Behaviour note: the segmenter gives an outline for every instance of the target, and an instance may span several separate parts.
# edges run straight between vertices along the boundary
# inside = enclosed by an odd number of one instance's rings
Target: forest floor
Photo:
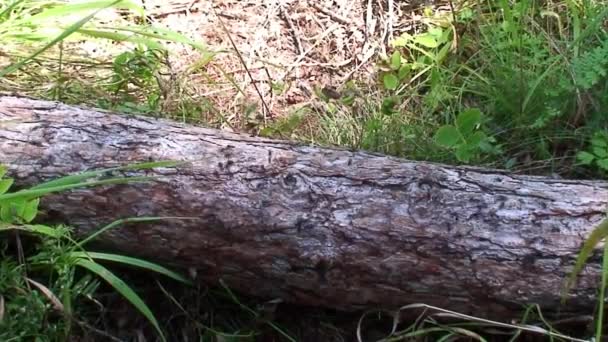
[[[355,79],[374,82],[374,67],[377,55],[386,55],[387,42],[402,32],[411,30],[423,19],[418,13],[422,7],[408,2],[400,2],[391,13],[381,1],[319,0],[255,1],[224,0],[220,1],[183,0],[179,1],[146,0],[145,5],[148,17],[153,23],[183,34],[196,41],[200,41],[214,51],[228,51],[215,56],[212,62],[208,64],[205,79],[199,75],[187,75],[187,83],[196,90],[196,95],[212,100],[217,107],[235,117],[242,115],[242,108],[253,102],[259,102],[266,119],[281,116],[311,102],[317,88],[338,91],[349,81]],[[184,45],[176,45],[170,56],[177,75],[196,63],[200,57],[200,53]],[[239,89],[225,79],[227,75],[237,84]]]
[[[124,27],[141,21],[178,33],[204,47],[185,44],[175,37],[163,42],[169,51],[158,59],[133,48],[135,44],[81,36],[58,44],[18,71],[0,78],[0,90],[126,113],[159,115],[176,120],[247,134],[268,136],[363,149],[407,158],[502,168],[515,172],[595,177],[598,172],[577,164],[575,156],[606,121],[604,113],[593,114],[591,109],[608,102],[602,89],[573,101],[581,85],[551,94],[547,93],[572,80],[561,68],[570,67],[572,56],[556,48],[563,39],[564,46],[594,52],[594,45],[568,35],[567,25],[585,19],[556,2],[544,16],[536,13],[517,23],[513,40],[493,1],[478,1],[491,8],[474,9],[473,1],[383,0],[142,0],[146,19],[126,11],[111,9],[100,12],[94,27]],[[305,308],[234,294],[227,289],[215,287],[185,288],[130,269],[116,270],[139,292],[157,315],[172,340],[231,341],[357,341],[374,341],[390,334],[397,319],[389,313],[347,313],[317,308]],[[155,340],[155,333],[137,311],[109,287],[101,286],[99,293],[104,312],[88,317],[95,327],[82,328],[82,335],[93,340]],[[480,106],[485,118],[475,124],[475,129],[491,138],[478,146],[465,146],[476,153],[463,160],[455,147],[438,144],[433,136],[463,112]],[[403,34],[425,34],[430,26],[452,34],[448,40],[428,49],[393,49],[390,42]],[[416,65],[430,53],[445,48],[454,54],[452,63],[442,64],[434,54],[432,62],[387,86],[384,76],[398,74],[406,64]],[[32,46],[25,44],[23,52],[8,43],[0,47],[0,67],[30,54]],[[322,124],[297,121],[298,135],[291,134],[290,124],[275,126],[285,118],[296,117],[303,108],[315,110],[318,115],[306,117],[318,121],[329,118]],[[520,332],[505,335],[495,329],[474,326],[497,340],[515,340]],[[394,50],[403,54],[395,69],[385,68]],[[564,30],[555,28],[554,17],[564,12]],[[581,124],[578,113],[587,113],[588,123]],[[460,7],[471,10],[456,21]],[[595,138],[603,148],[608,145],[608,132],[604,140]],[[420,323],[416,316],[398,324]],[[352,106],[352,96],[365,100]],[[439,334],[417,339],[431,341]],[[426,320],[416,328],[427,329]],[[463,334],[460,326],[453,336]],[[543,119],[539,113],[549,108]]]
[[[315,105],[321,94],[330,98],[340,98],[350,81],[373,87],[378,81],[376,63],[379,57],[386,56],[390,41],[403,32],[414,33],[423,28],[429,19],[421,14],[426,4],[421,1],[404,2],[332,0],[275,0],[255,1],[224,0],[218,1],[186,0],[145,0],[146,19],[153,25],[169,29],[204,45],[208,50],[202,51],[185,44],[167,42],[169,52],[162,88],[169,90],[165,97],[165,113],[172,105],[172,97],[177,97],[176,89],[186,90],[194,102],[204,103],[206,108],[214,108],[208,113],[201,113],[202,118],[190,118],[208,124],[213,122],[213,113],[221,113],[222,119],[217,128],[251,133],[280,117],[284,117],[305,106]],[[89,57],[105,60],[115,57],[122,46],[109,41],[87,40],[76,46]],[[446,1],[432,6],[435,16],[450,15],[450,4]],[[108,12],[108,22],[115,23],[125,20],[114,12]],[[392,5],[393,11],[388,11],[388,4]]]

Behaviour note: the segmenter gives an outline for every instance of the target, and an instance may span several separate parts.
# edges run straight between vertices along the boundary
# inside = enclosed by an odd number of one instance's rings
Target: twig
[[[110,341],[119,342],[125,342],[125,341],[110,334],[100,329],[98,329],[84,321],[78,320],[72,317],[72,320],[76,323],[82,327],[87,329],[101,336],[102,336]]]
[[[303,51],[302,43],[299,36],[297,31],[290,17],[284,7],[282,2],[279,2],[278,5],[280,13],[280,14],[284,19],[286,22],[289,29],[292,34],[298,53],[298,54],[302,54],[304,50]]]
[[[393,32],[394,14],[394,4],[393,0],[388,0],[388,37],[391,41],[393,38]]]
[[[366,40],[370,39],[374,32],[375,24],[374,22],[373,24],[373,11],[372,0],[368,0],[367,4],[366,19],[365,31],[366,35]]]
[[[188,6],[187,7],[187,11],[190,12],[194,6],[195,4],[199,2],[199,0],[192,0]]]
[[[212,9],[218,20],[221,26],[223,31],[226,33],[229,40],[239,59],[246,71],[251,81],[253,86],[259,97],[266,112],[270,114],[270,110],[261,92],[257,86],[253,77],[245,61],[233,40],[223,21],[214,7],[212,5]]]
[[[314,3],[310,4],[314,9],[326,15],[333,20],[341,24],[346,25],[350,25],[351,23],[346,19],[333,13],[329,10],[313,2]]]
[[[365,52],[362,59],[359,64],[357,64],[344,78],[343,76],[342,83],[343,83],[347,82],[354,74],[356,72],[364,65],[374,56],[376,52],[377,46],[373,46],[368,49]]]
[[[285,79],[291,72],[306,56],[309,53],[321,42],[322,42],[324,38],[332,32],[339,27],[339,25],[335,23],[322,33],[318,40],[303,53],[299,55],[285,74],[282,79]]]

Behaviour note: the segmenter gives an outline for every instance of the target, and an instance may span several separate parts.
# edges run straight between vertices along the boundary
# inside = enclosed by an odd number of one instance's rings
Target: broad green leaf
[[[458,160],[462,162],[468,163],[470,160],[473,154],[471,150],[468,145],[463,144],[458,147],[455,152],[455,155]]]
[[[603,147],[593,147],[592,150],[594,155],[595,155],[599,158],[604,158],[608,156],[608,151]]]
[[[415,36],[414,35],[413,41],[418,44],[428,48],[435,48],[439,46],[439,44],[437,40],[432,34],[427,33],[419,35]]]
[[[9,222],[13,222],[22,217],[25,209],[26,201],[22,199],[17,199],[4,204],[3,203],[2,208],[6,211],[1,215],[3,220]]]
[[[436,55],[435,58],[435,62],[439,64],[443,62],[443,61],[446,57],[450,51],[451,47],[451,45],[449,44],[447,44],[443,46]]]
[[[390,61],[390,65],[391,69],[396,70],[397,70],[400,68],[401,64],[401,55],[399,51],[397,50],[395,50],[391,56]]]
[[[597,165],[604,170],[608,170],[608,159],[604,158],[606,159],[601,159],[596,161]]]
[[[481,110],[474,108],[470,108],[463,111],[457,116],[456,121],[456,125],[461,133],[466,136],[473,132],[478,124],[481,123]]]
[[[398,76],[399,80],[402,80],[409,76],[412,69],[412,65],[408,63],[407,64],[403,64],[399,69],[398,72]]]
[[[136,258],[121,255],[95,252],[71,252],[70,255],[79,258],[89,258],[97,260],[102,260],[111,261],[152,271],[161,274],[178,281],[187,284],[191,284],[191,281],[178,273],[160,265]]]
[[[450,39],[450,37],[453,31],[453,27],[451,25],[449,28],[442,32],[440,37],[438,37],[440,43],[447,43]],[[448,46],[452,44],[447,44]]]
[[[76,258],[76,264],[92,272],[105,280],[118,292],[135,307],[136,307],[138,311],[144,315],[157,331],[163,341],[167,341],[166,340],[158,322],[150,309],[140,297],[121,279],[104,267],[97,263],[85,258]]]
[[[0,179],[4,177],[6,174],[8,170],[8,168],[6,166],[2,165],[0,165]]]
[[[0,195],[3,194],[8,191],[8,189],[12,186],[13,182],[13,179],[1,179],[0,182]]]
[[[461,141],[461,136],[455,126],[449,125],[444,125],[438,129],[434,137],[435,141],[440,145],[447,147],[453,147]]]
[[[38,197],[25,203],[23,212],[21,216],[21,217],[25,222],[30,223],[36,216],[38,212],[38,206],[40,201]]]
[[[0,221],[7,223],[13,223],[14,219],[11,210],[10,202],[6,204],[0,206]]]
[[[385,73],[383,77],[383,81],[384,87],[388,90],[394,90],[398,87],[399,83],[399,79],[392,73]]]
[[[407,33],[405,33],[400,36],[394,39],[392,42],[393,47],[404,47],[408,45],[412,38],[412,36]]]
[[[608,142],[603,134],[598,134],[600,133],[596,134],[595,134],[591,140],[591,144],[596,147],[608,147]]]
[[[576,156],[579,161],[584,165],[589,165],[592,163],[595,158],[596,157],[592,154],[586,151],[579,151]]]
[[[472,134],[472,135],[465,137],[467,144],[470,148],[478,148],[482,142],[486,139],[486,135],[485,133],[481,131],[477,131]]]
[[[443,31],[441,27],[432,27],[428,29],[428,34],[434,37],[439,38],[443,35]]]

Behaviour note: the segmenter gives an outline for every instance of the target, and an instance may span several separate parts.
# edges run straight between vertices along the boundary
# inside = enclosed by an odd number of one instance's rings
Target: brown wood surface
[[[559,309],[560,289],[581,244],[595,224],[603,218],[608,200],[608,186],[602,182],[563,180],[512,174],[502,171],[447,166],[337,149],[321,148],[206,129],[152,118],[123,115],[20,97],[2,96],[0,100],[0,163],[8,166],[20,184],[32,184],[78,171],[152,160],[191,160],[190,165],[144,172],[159,176],[158,182],[85,189],[49,196],[42,206],[55,216],[63,218],[82,235],[116,219],[137,216],[180,216],[197,218],[125,226],[101,236],[105,243],[129,253],[197,269],[200,279],[213,282],[221,278],[230,287],[254,295],[305,304],[350,309],[366,307],[393,307],[420,302],[484,316],[501,316],[518,312],[524,304],[537,303],[548,313]],[[600,269],[600,258],[595,254],[561,311],[592,314]]]

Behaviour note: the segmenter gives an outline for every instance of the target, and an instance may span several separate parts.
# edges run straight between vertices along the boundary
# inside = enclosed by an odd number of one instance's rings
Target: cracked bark
[[[488,317],[516,315],[523,304],[538,303],[546,313],[558,311],[561,286],[585,237],[603,217],[608,199],[608,186],[603,182],[562,180],[511,174],[503,171],[447,166],[399,159],[367,153],[307,146],[183,125],[169,121],[123,115],[19,97],[0,96],[0,163],[7,165],[20,185],[31,184],[79,171],[143,161],[168,159],[190,161],[188,166],[142,172],[159,176],[157,182],[85,189],[49,196],[43,202],[43,208],[64,218],[80,234],[89,233],[114,219],[138,216],[185,216],[197,219],[130,225],[103,234],[102,241],[113,248],[187,267],[196,267],[202,280],[214,282],[222,278],[228,286],[255,295],[306,304],[348,309],[368,307],[398,307],[407,303],[421,302]],[[600,269],[600,257],[594,255],[560,312],[592,314]]]

